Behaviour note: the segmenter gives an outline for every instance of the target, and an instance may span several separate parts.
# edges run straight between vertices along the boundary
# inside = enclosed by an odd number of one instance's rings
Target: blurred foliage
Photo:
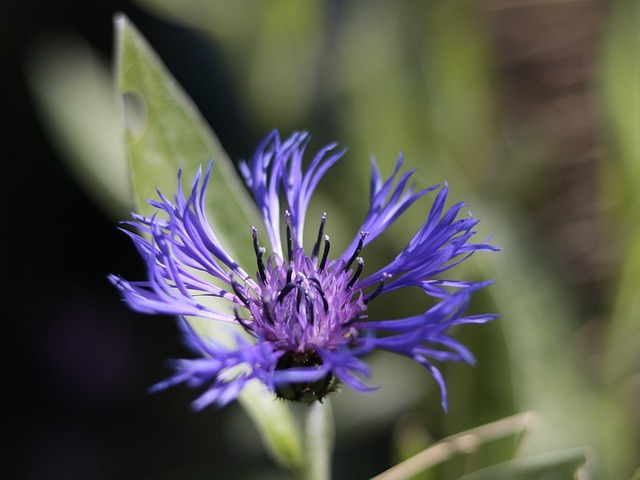
[[[122,141],[122,130],[121,117],[118,112],[109,71],[104,60],[100,58],[78,38],[68,37],[59,37],[39,46],[27,64],[27,75],[37,99],[36,105],[40,107],[51,139],[65,154],[69,169],[73,172],[92,198],[104,209],[118,219],[128,214],[134,203],[124,145]]]
[[[603,106],[609,134],[608,138],[611,155],[603,165],[603,196],[611,208],[606,220],[612,231],[612,242],[617,248],[613,255],[617,270],[612,287],[610,343],[607,350],[606,369],[607,380],[624,388],[630,388],[632,382],[636,384],[640,362],[640,330],[637,323],[640,318],[640,297],[637,292],[640,281],[640,226],[637,221],[640,216],[640,160],[640,109],[634,107],[640,105],[640,41],[637,21],[640,10],[638,2],[619,2],[611,13],[609,33],[603,46],[601,77]]]
[[[640,4],[637,0],[564,2],[439,0],[366,1],[257,1],[139,0],[149,11],[194,29],[219,50],[234,84],[231,95],[240,106],[249,138],[260,137],[276,125],[284,135],[293,129],[310,129],[314,146],[336,140],[348,148],[347,157],[331,171],[312,211],[329,211],[327,229],[339,250],[353,234],[366,208],[370,155],[374,155],[383,173],[389,173],[401,148],[408,168],[416,168],[419,187],[449,181],[452,201],[466,200],[481,221],[479,235],[504,248],[502,253],[481,255],[455,273],[461,278],[492,277],[497,282],[473,304],[478,311],[497,311],[503,317],[489,327],[459,331],[478,357],[478,366],[446,365],[445,373],[450,389],[450,412],[439,411],[437,389],[420,368],[382,356],[373,359],[375,383],[383,387],[370,397],[344,392],[334,399],[338,448],[351,452],[372,433],[395,432],[387,465],[406,459],[438,439],[525,410],[537,411],[540,419],[516,453],[523,462],[508,463],[514,455],[514,442],[500,442],[470,458],[463,454],[424,472],[421,478],[515,478],[523,464],[536,466],[526,478],[541,478],[554,462],[571,472],[584,463],[584,450],[565,450],[585,446],[591,450],[589,472],[596,478],[632,478],[640,446],[640,420],[637,407],[640,380],[640,295],[640,196],[639,192],[640,48],[637,26]],[[421,203],[366,252],[367,266],[389,259],[402,248],[423,217],[427,203]],[[59,121],[50,101],[64,86],[37,82],[45,110]],[[404,315],[417,307],[410,297],[388,302],[382,314]],[[210,142],[199,158],[172,159],[183,166],[204,163],[215,149]],[[342,477],[362,477],[366,466],[341,466]],[[77,138],[76,123],[55,122],[68,138]],[[354,465],[370,457],[354,454]],[[569,472],[553,478],[572,478]]]
[[[460,480],[526,480],[555,479],[559,480],[577,478],[586,461],[586,453],[582,448],[573,450],[552,452],[525,459],[514,460],[482,469],[471,474],[460,477]]]

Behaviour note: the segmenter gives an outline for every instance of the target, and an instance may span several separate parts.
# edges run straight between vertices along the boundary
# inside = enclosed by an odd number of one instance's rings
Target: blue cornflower
[[[486,243],[469,243],[478,220],[473,217],[458,219],[461,203],[444,210],[448,190],[446,184],[439,191],[424,224],[390,264],[367,276],[363,276],[364,262],[359,253],[389,226],[416,200],[439,187],[435,186],[416,192],[408,184],[413,171],[400,175],[401,155],[390,178],[383,182],[376,166],[372,163],[370,206],[364,222],[345,252],[334,257],[330,252],[330,239],[325,233],[326,213],[320,218],[317,238],[309,255],[303,249],[303,230],[306,212],[314,189],[327,170],[345,153],[332,144],[319,151],[305,171],[301,162],[310,137],[305,133],[295,133],[283,142],[275,131],[258,146],[251,161],[240,165],[241,173],[263,217],[270,253],[267,259],[254,226],[246,246],[255,252],[257,273],[252,277],[228,254],[208,224],[204,204],[212,163],[203,175],[199,169],[188,197],[183,196],[180,171],[178,175],[178,192],[173,202],[159,191],[160,201],[148,201],[161,214],[148,217],[134,214],[131,224],[141,230],[141,235],[127,231],[147,264],[148,280],[133,283],[113,274],[110,278],[133,310],[147,313],[202,317],[241,326],[248,335],[235,334],[235,348],[198,336],[183,317],[181,324],[188,344],[200,358],[177,360],[174,376],[154,387],[159,389],[179,383],[206,389],[194,404],[197,409],[215,403],[221,406],[235,399],[247,382],[256,377],[280,398],[304,402],[320,400],[342,383],[361,391],[372,389],[360,379],[370,371],[360,357],[379,348],[409,357],[425,366],[440,385],[443,406],[446,410],[446,387],[441,374],[430,360],[473,362],[473,356],[463,345],[446,334],[452,325],[489,322],[495,315],[463,316],[473,292],[491,283],[446,280],[434,278],[479,250],[498,250]],[[368,321],[367,310],[372,301],[389,292],[415,286],[437,301],[433,307],[410,318]],[[229,302],[226,310],[208,307],[205,297],[219,297]],[[282,217],[280,194],[288,205]],[[280,222],[284,216],[284,242]]]

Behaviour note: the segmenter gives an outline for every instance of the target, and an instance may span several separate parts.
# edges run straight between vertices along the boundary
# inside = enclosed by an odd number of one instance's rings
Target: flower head
[[[360,391],[372,388],[362,381],[370,372],[362,356],[379,348],[411,358],[426,367],[441,387],[443,405],[446,409],[446,389],[442,376],[431,360],[473,362],[473,355],[460,343],[446,334],[453,325],[486,322],[495,315],[464,316],[471,294],[491,282],[476,283],[435,278],[478,250],[497,250],[486,243],[469,243],[478,220],[471,217],[457,219],[462,203],[446,209],[447,185],[439,189],[427,218],[403,250],[384,268],[365,276],[362,250],[419,198],[437,189],[438,185],[416,192],[408,184],[413,171],[400,175],[401,156],[391,177],[383,181],[374,162],[372,166],[370,205],[364,221],[346,251],[334,256],[329,236],[325,235],[326,214],[319,219],[317,239],[310,253],[303,250],[303,233],[306,211],[315,187],[329,168],[345,153],[330,145],[320,150],[303,170],[303,155],[310,137],[305,133],[295,133],[284,141],[273,131],[258,147],[250,162],[241,164],[241,173],[263,217],[269,251],[260,244],[257,227],[248,228],[247,248],[254,248],[257,274],[249,275],[227,252],[208,224],[204,205],[212,163],[203,175],[198,171],[188,198],[182,192],[181,171],[178,175],[178,192],[173,201],[159,192],[160,200],[148,202],[162,214],[146,217],[135,214],[128,224],[137,227],[143,235],[126,231],[147,263],[148,280],[133,283],[113,274],[110,278],[133,309],[141,312],[181,316],[185,338],[199,358],[176,361],[174,376],[157,385],[157,389],[180,383],[206,388],[195,404],[197,409],[213,403],[223,405],[235,399],[246,383],[256,377],[281,398],[305,402],[320,400],[342,383]],[[412,317],[372,321],[367,318],[367,309],[385,293],[414,286],[437,301],[433,307]],[[239,325],[248,335],[235,335],[235,348],[198,336],[185,319],[186,315]],[[211,308],[204,299],[216,296],[228,302],[228,309]],[[281,195],[287,206],[282,213]]]

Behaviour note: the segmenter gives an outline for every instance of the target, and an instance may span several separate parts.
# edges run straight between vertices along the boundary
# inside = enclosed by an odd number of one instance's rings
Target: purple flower
[[[478,220],[472,217],[457,219],[462,203],[445,209],[448,186],[440,188],[426,220],[406,246],[387,266],[365,277],[361,251],[420,197],[437,189],[438,185],[416,192],[408,184],[413,171],[400,175],[401,156],[390,179],[383,181],[374,163],[372,167],[370,206],[365,219],[348,248],[341,254],[332,256],[330,238],[325,234],[326,214],[320,218],[317,237],[309,255],[303,249],[303,234],[306,211],[315,188],[325,173],[344,154],[331,144],[318,152],[305,171],[301,164],[309,136],[305,133],[295,133],[283,142],[275,131],[259,145],[251,161],[240,165],[242,175],[264,219],[269,255],[262,245],[255,226],[245,246],[255,252],[257,274],[251,275],[228,254],[208,224],[204,205],[212,163],[203,176],[199,170],[188,198],[182,193],[181,171],[178,175],[178,192],[173,201],[159,192],[160,201],[148,201],[161,214],[148,217],[133,214],[131,225],[142,231],[142,235],[126,231],[147,263],[148,280],[132,283],[112,274],[111,279],[132,309],[140,312],[199,317],[241,326],[247,334],[235,333],[235,347],[224,346],[213,339],[199,337],[183,317],[181,323],[188,344],[199,358],[176,360],[174,376],[154,387],[158,390],[181,382],[205,390],[193,405],[199,409],[213,403],[223,405],[235,399],[248,380],[257,378],[279,397],[304,403],[320,400],[342,383],[361,391],[372,389],[361,380],[370,373],[361,357],[379,348],[409,357],[425,366],[441,387],[443,408],[447,409],[445,381],[431,360],[473,362],[473,356],[463,345],[446,334],[453,325],[489,322],[495,315],[464,316],[472,293],[491,282],[476,283],[435,278],[479,250],[498,250],[485,243],[469,243]],[[367,319],[368,306],[390,291],[415,286],[434,300],[434,306],[412,317],[373,321]],[[229,302],[226,309],[210,308],[206,303],[206,297],[219,297]],[[287,203],[283,216],[281,198]]]

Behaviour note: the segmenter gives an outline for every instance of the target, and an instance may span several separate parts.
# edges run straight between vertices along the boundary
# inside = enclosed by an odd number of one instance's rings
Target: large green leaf
[[[118,85],[123,98],[127,142],[129,150],[136,194],[139,201],[157,197],[156,187],[167,194],[176,190],[176,177],[179,168],[184,168],[187,188],[198,167],[207,165],[211,158],[215,158],[213,173],[214,185],[208,190],[207,205],[210,213],[214,213],[209,220],[214,231],[220,232],[219,237],[229,246],[251,245],[251,227],[260,217],[219,142],[190,100],[163,65],[147,43],[124,16],[116,17],[118,69]],[[235,253],[236,258],[248,265],[254,263],[253,250],[239,247]],[[151,213],[151,206],[141,204],[142,212]]]
[[[183,188],[189,188],[191,180],[199,167],[215,157],[214,168],[206,202],[211,227],[227,250],[246,269],[255,262],[251,242],[250,225],[257,225],[258,215],[223,149],[196,109],[147,43],[126,17],[119,15],[115,20],[117,39],[117,71],[118,89],[123,98],[127,140],[136,199],[142,212],[151,213],[151,208],[144,199],[157,198],[156,187],[169,196],[175,193],[178,168],[184,168]],[[303,462],[299,434],[293,417],[285,403],[275,401],[273,395],[256,382],[244,390],[239,399],[256,424],[268,448],[279,462],[291,470],[299,471]],[[211,322],[193,320],[196,330],[225,343],[229,341],[229,331]]]

